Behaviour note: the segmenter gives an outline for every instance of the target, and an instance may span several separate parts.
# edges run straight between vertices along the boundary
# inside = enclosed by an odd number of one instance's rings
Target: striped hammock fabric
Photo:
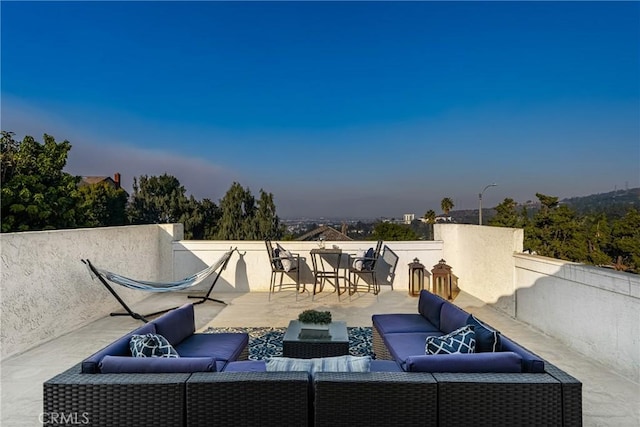
[[[156,282],[144,281],[133,279],[111,272],[102,269],[96,268],[96,271],[108,280],[114,283],[130,289],[139,290],[149,292],[171,292],[185,289],[197,285],[213,273],[224,264],[231,255],[235,249],[231,249],[223,254],[214,264],[195,274],[187,277],[179,281],[171,282]]]

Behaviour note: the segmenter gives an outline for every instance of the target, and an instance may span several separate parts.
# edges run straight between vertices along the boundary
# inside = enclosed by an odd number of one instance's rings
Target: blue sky
[[[421,217],[428,208],[440,213],[441,198],[451,197],[458,209],[478,208],[478,194],[486,184],[498,183],[484,194],[484,206],[493,206],[508,196],[520,202],[535,200],[536,191],[562,198],[640,186],[640,2],[53,2],[1,2],[1,127],[21,137],[31,135],[41,141],[44,132],[73,143],[66,170],[75,175],[123,175],[124,186],[130,188],[134,176],[168,173],[177,177],[190,194],[218,202],[234,180],[258,195],[260,188],[273,193],[280,216],[327,216],[398,217],[411,212]]]

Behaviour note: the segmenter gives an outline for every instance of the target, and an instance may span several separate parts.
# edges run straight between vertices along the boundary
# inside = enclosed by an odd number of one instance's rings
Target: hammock
[[[187,297],[201,299],[193,304],[199,304],[209,300],[227,305],[223,301],[211,298],[209,296],[222,272],[226,267],[233,253],[238,248],[232,248],[223,254],[215,263],[201,271],[178,281],[172,282],[158,282],[144,281],[133,279],[95,267],[88,259],[81,260],[88,268],[93,278],[97,277],[100,281],[118,301],[126,311],[126,313],[111,313],[110,316],[117,316],[128,315],[136,319],[148,322],[146,318],[164,313],[175,308],[173,307],[167,309],[144,315],[133,312],[116,292],[109,284],[107,280],[111,282],[130,289],[139,290],[147,292],[171,292],[186,289],[196,285],[202,282],[219,269],[218,275],[217,275],[205,296],[189,296]]]
[[[157,282],[143,281],[129,278],[116,273],[111,272],[98,268],[94,268],[97,272],[108,280],[112,282],[130,289],[139,290],[149,292],[170,292],[179,290],[183,290],[196,285],[200,283],[224,264],[231,255],[233,251],[233,249],[226,253],[212,265],[197,273],[175,282]]]

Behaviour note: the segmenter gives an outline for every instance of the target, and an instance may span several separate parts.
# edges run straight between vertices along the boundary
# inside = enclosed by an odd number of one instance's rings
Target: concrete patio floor
[[[583,384],[583,420],[585,426],[640,426],[640,384],[615,372],[606,366],[567,348],[557,340],[546,335],[497,311],[475,298],[461,291],[454,303],[497,328],[504,334],[578,378]],[[105,317],[68,334],[45,343],[21,354],[5,359],[0,363],[1,387],[0,424],[4,426],[40,426],[39,417],[42,411],[42,383],[88,356],[142,323],[129,317]],[[229,305],[208,302],[196,306],[196,328],[203,330],[210,326],[219,327],[285,326],[303,310],[311,308],[331,311],[333,319],[346,321],[349,326],[371,326],[371,315],[378,313],[416,313],[418,299],[408,296],[406,291],[383,289],[379,297],[366,293],[359,293],[350,298],[343,294],[339,302],[336,293],[322,292],[312,300],[308,292],[300,295],[297,302],[293,291],[284,291],[274,294],[269,302],[267,293],[216,293],[215,298],[225,300]],[[135,311],[142,313],[182,304],[188,301],[184,292],[151,296],[133,307]]]

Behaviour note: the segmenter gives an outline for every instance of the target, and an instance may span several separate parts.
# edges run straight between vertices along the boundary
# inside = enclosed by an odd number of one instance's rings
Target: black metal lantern
[[[420,263],[418,258],[415,258],[412,263],[409,264],[409,294],[412,296],[419,296],[420,291],[424,289],[425,271],[425,267]]]

